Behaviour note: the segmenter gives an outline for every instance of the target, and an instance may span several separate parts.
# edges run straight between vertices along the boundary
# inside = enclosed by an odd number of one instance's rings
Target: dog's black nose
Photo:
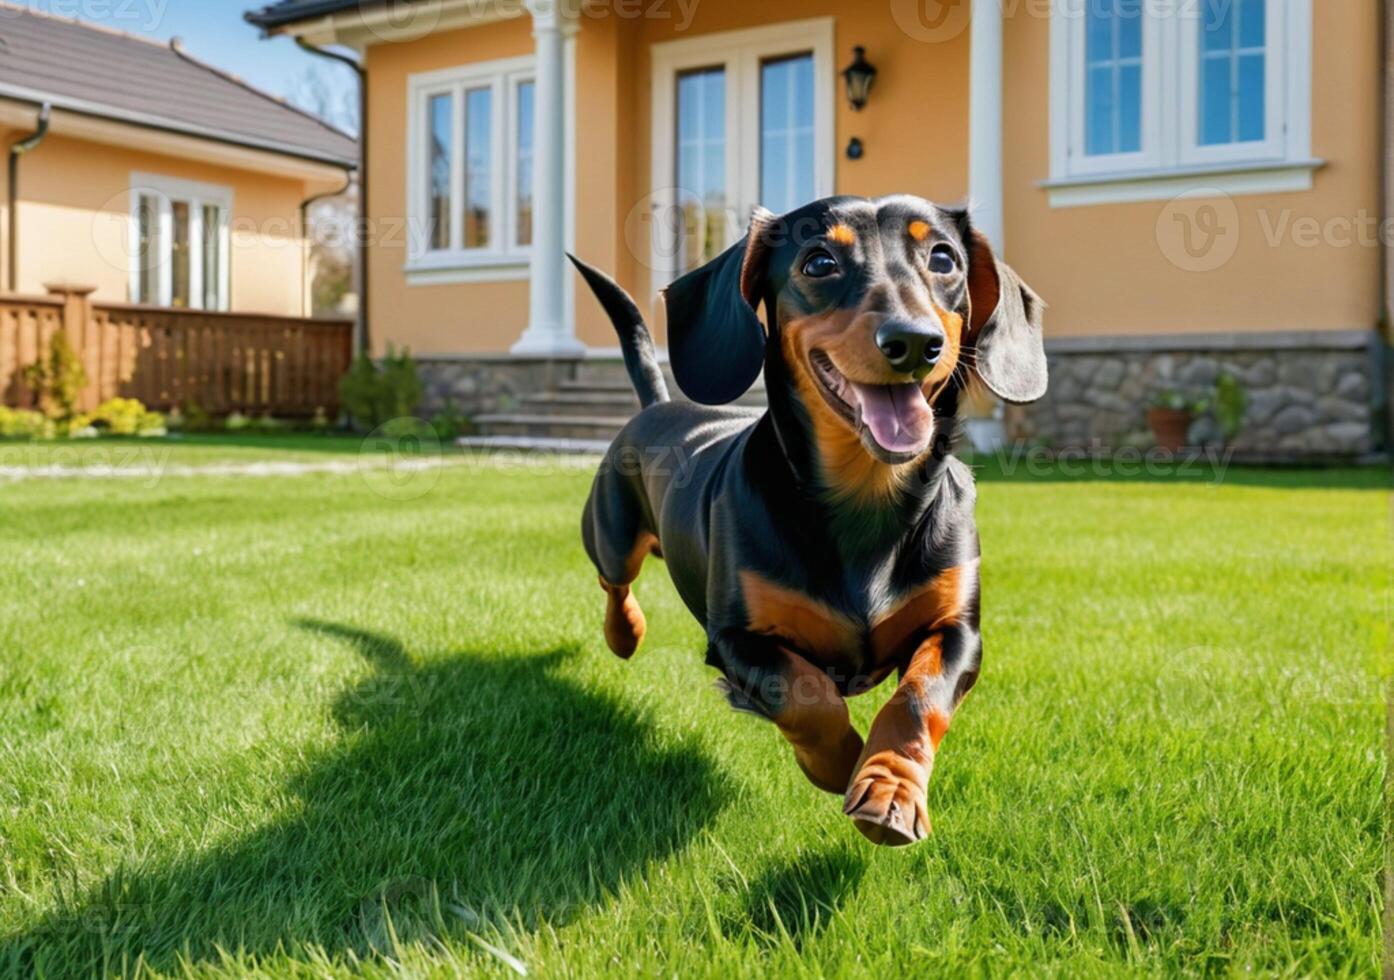
[[[892,367],[899,372],[914,374],[936,363],[943,351],[945,336],[942,326],[926,321],[888,320],[879,326],[875,335],[875,342]]]

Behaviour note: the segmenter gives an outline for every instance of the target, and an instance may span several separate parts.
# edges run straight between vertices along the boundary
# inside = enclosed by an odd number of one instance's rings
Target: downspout
[[[313,313],[310,296],[309,266],[311,244],[310,237],[309,208],[319,201],[343,194],[352,186],[353,178],[352,174],[346,174],[343,186],[337,189],[313,195],[303,200],[299,206],[300,232],[302,241],[306,243],[307,249],[302,277],[304,281],[302,289],[302,317],[309,317]],[[354,251],[355,257],[359,249],[355,247]]]
[[[343,63],[354,70],[359,86],[359,130],[358,134],[359,154],[358,179],[359,184],[358,217],[354,230],[355,236],[354,248],[358,269],[358,335],[356,339],[356,351],[371,351],[371,335],[369,327],[369,272],[368,223],[369,205],[367,154],[368,114],[368,95],[366,69],[359,59],[318,47],[296,35],[295,42],[299,47],[309,53]]]
[[[17,211],[19,168],[19,158],[37,147],[48,133],[52,105],[46,102],[40,107],[35,130],[11,144],[9,151],[8,168],[7,290],[14,293],[18,288],[18,218]]]

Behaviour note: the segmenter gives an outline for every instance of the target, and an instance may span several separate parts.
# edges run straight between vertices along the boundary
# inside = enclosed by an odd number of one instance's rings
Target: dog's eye
[[[957,258],[949,246],[941,244],[935,246],[931,251],[928,265],[931,272],[939,274],[952,273],[957,267]]]
[[[802,270],[804,275],[813,278],[822,278],[835,274],[838,270],[838,264],[832,256],[825,252],[819,252],[810,256],[805,262]]]

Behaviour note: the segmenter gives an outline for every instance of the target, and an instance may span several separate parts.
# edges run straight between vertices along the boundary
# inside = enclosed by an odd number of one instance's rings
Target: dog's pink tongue
[[[933,428],[932,412],[920,386],[914,383],[888,386],[863,384],[852,382],[859,401],[862,420],[879,446],[888,452],[897,453],[919,452],[927,447]]]

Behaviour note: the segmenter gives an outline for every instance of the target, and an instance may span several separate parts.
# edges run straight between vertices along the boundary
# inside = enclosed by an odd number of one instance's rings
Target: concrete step
[[[569,389],[564,391],[535,393],[522,396],[520,400],[526,411],[543,414],[580,414],[631,415],[639,410],[638,398],[632,392],[600,390]]]
[[[606,392],[610,393],[621,392],[633,395],[634,387],[626,375],[623,380],[604,380],[590,381],[575,379],[564,379],[558,382],[557,387],[559,391]]]
[[[617,357],[594,357],[582,359],[577,363],[575,377],[577,381],[589,383],[629,383],[629,375],[622,359]],[[661,364],[662,371],[670,386],[673,384],[671,370],[666,362]]]
[[[611,394],[624,393],[634,397],[637,406],[637,396],[633,396],[633,386],[627,379],[623,381],[604,380],[594,381],[586,381],[575,379],[561,380],[556,387],[559,393]],[[732,404],[747,406],[756,406],[763,407],[766,403],[766,395],[762,379],[757,379],[756,384]],[[687,400],[672,378],[668,378],[668,388],[670,396],[675,400]]]
[[[594,439],[608,441],[629,421],[629,416],[609,415],[592,415],[542,414],[517,412],[482,415],[474,419],[482,436],[520,436],[573,439]]]
[[[588,456],[603,454],[609,446],[609,440],[599,439],[544,437],[532,436],[494,436],[470,436],[457,438],[457,445],[461,448],[488,451],[514,451]]]

